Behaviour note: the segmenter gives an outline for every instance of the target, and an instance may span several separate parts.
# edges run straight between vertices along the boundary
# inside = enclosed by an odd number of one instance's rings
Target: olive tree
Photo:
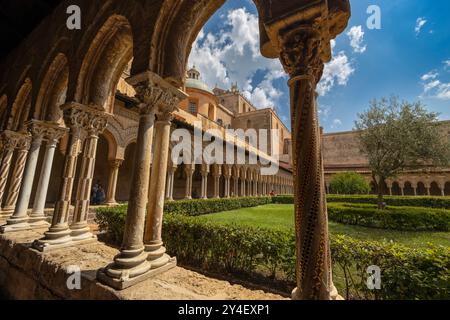
[[[391,98],[371,101],[369,109],[363,113],[359,114],[356,123],[356,128],[359,132],[361,151],[367,156],[372,173],[372,179],[378,194],[378,201],[380,208],[383,201],[383,189],[386,179],[395,177],[404,170],[424,168],[428,166],[444,166],[450,163],[450,143],[439,127],[438,114],[427,111],[424,105],[420,102],[410,103],[405,101],[401,102],[395,97]]]

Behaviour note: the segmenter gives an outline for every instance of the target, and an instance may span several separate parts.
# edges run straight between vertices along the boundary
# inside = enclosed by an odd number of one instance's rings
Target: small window
[[[222,119],[218,119],[217,122],[220,126],[223,126],[223,120]]]
[[[188,111],[191,113],[196,114],[197,112],[197,104],[194,102],[190,101],[189,104]]]

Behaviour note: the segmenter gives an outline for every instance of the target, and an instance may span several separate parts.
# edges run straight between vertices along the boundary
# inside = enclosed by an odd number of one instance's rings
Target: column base
[[[106,202],[103,204],[109,207],[118,206],[119,204],[118,202],[114,201],[109,201],[111,202]]]
[[[330,300],[334,301],[338,301],[345,300],[343,297],[338,294],[337,288],[333,285],[330,294]],[[292,291],[291,298],[293,300],[301,300],[301,296],[300,298],[298,291],[298,288],[296,288]]]
[[[130,277],[131,270],[127,269],[122,270],[120,278],[111,277],[108,273],[108,269],[111,265],[105,268],[99,269],[97,273],[97,278],[100,282],[109,286],[117,290],[123,290],[151,278],[163,273],[171,269],[176,267],[177,263],[176,258],[171,258],[168,263],[158,268],[149,270],[144,273],[134,277]]]
[[[37,240],[33,243],[32,247],[37,250],[41,252],[48,252],[60,249],[88,244],[95,243],[98,241],[96,236],[93,235],[89,238],[85,238],[80,240],[74,239],[68,235],[66,238],[62,238],[53,240],[47,240],[45,239]]]
[[[0,218],[7,218],[12,216],[14,212],[14,210],[9,210],[1,209],[0,212]]]

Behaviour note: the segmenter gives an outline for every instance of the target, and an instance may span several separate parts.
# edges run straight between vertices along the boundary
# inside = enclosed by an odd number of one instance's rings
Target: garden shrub
[[[370,186],[363,176],[355,172],[344,172],[333,175],[333,176],[330,182],[330,188],[331,192],[338,194],[345,194],[349,195],[362,194],[368,194],[371,190]]]
[[[170,213],[194,216],[220,212],[234,210],[242,208],[253,207],[272,203],[271,197],[244,197],[240,198],[231,198],[209,199],[199,199],[175,201],[166,202],[164,208],[164,213]]]
[[[292,288],[295,284],[295,236],[293,231],[285,230],[275,230],[253,227],[244,227],[236,225],[221,225],[178,214],[166,214],[163,224],[164,239],[168,252],[179,260],[182,264],[213,272],[225,272],[237,275],[263,275],[269,279],[275,278],[290,283]],[[450,249],[439,246],[430,246],[425,249],[415,249],[395,244],[358,240],[343,236],[331,236],[331,251],[335,270],[345,275],[346,287],[340,289],[342,294],[349,298],[364,299],[450,299]],[[111,239],[121,239],[126,215],[126,206],[115,208],[99,209],[97,215],[101,230],[113,233]],[[365,270],[372,265],[380,266],[381,270],[381,290],[368,290],[366,284],[368,275]]]
[[[403,206],[420,207],[444,209],[450,209],[450,197],[418,196],[384,196],[384,200],[388,206]],[[358,203],[374,204],[374,205],[378,204],[377,196],[373,195],[327,195],[327,203],[335,202]],[[273,197],[273,203],[284,204],[294,204],[294,199],[293,195],[284,195],[282,196],[277,196]]]
[[[404,231],[450,231],[450,211],[441,209],[436,209],[417,207],[395,207],[389,206],[383,210],[379,210],[376,205],[364,204],[334,203],[328,203],[328,216],[331,221],[352,225]]]

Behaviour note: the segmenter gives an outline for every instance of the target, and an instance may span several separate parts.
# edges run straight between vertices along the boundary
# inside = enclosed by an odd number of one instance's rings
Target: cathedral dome
[[[214,94],[212,90],[209,88],[207,84],[200,79],[200,72],[194,67],[187,72],[187,77],[186,82],[185,84],[186,88],[191,88],[200,90],[205,91],[211,94]]]

